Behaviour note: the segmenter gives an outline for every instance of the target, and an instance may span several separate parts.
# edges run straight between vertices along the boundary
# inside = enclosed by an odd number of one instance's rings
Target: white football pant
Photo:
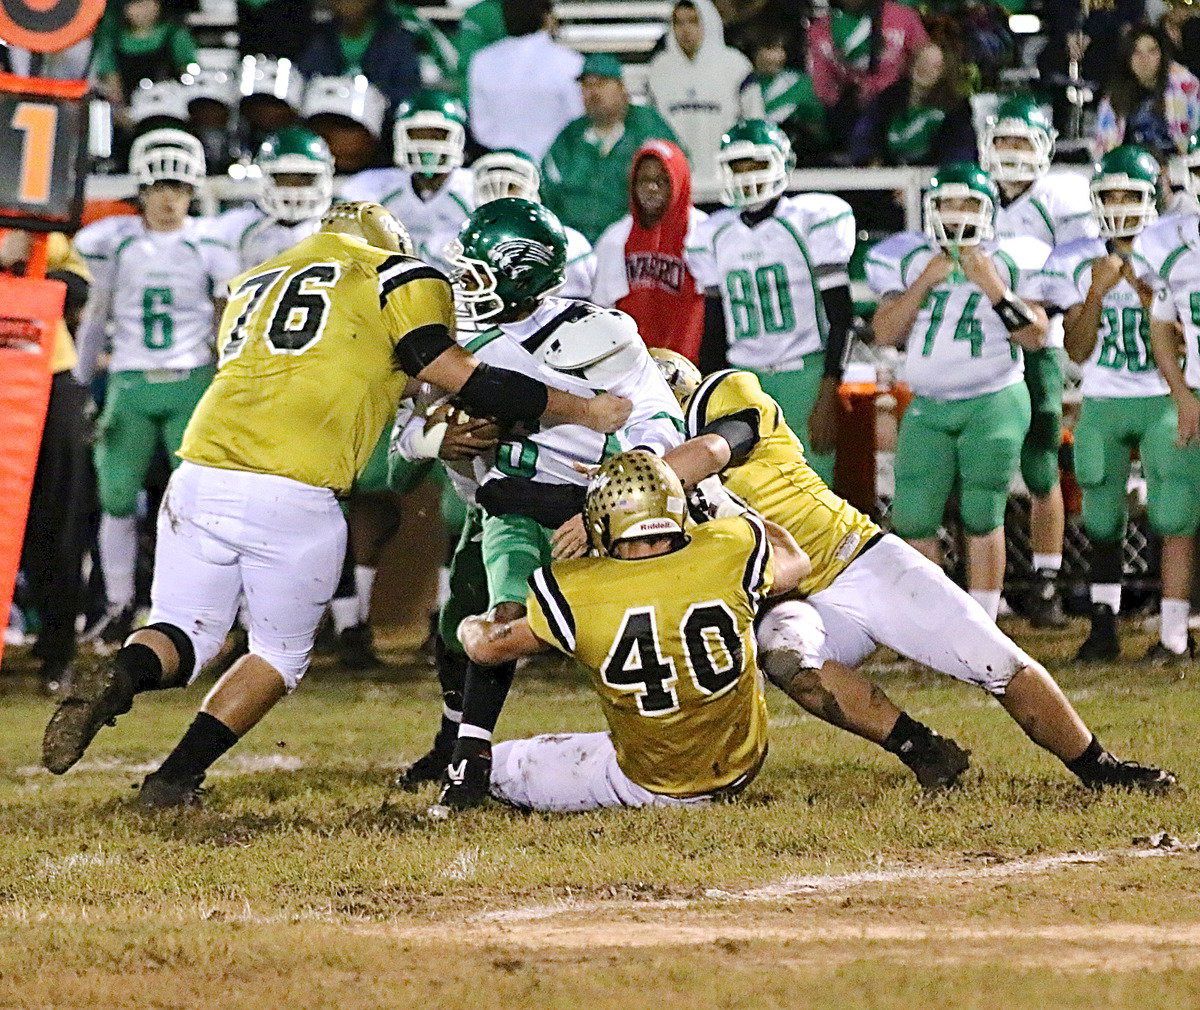
[[[307,670],[317,627],[339,581],[346,541],[346,523],[332,491],[278,476],[203,466],[184,461],[171,477],[157,521],[157,539],[150,623],[167,622],[187,633],[196,652],[192,679],[220,648],[237,614],[240,594],[244,593],[250,652],[266,661],[280,673],[291,692]]]

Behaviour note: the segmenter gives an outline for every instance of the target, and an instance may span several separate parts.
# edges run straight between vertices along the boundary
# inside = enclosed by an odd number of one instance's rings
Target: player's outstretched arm
[[[469,658],[481,666],[493,666],[510,662],[545,650],[549,647],[535,636],[527,619],[523,617],[513,621],[496,621],[484,616],[473,616],[465,619],[460,623],[457,634]]]
[[[773,564],[773,578],[772,587],[768,595],[777,596],[794,590],[812,571],[811,559],[786,529],[771,521],[763,518],[763,523],[771,549]]]
[[[583,398],[550,387],[538,380],[511,370],[486,365],[452,341],[446,329],[442,335],[425,334],[423,341],[406,345],[419,331],[407,335],[396,348],[401,366],[409,374],[457,395],[468,409],[506,423],[520,422],[575,423],[605,434],[615,431],[627,420],[632,408],[630,400],[605,392],[591,398]]]

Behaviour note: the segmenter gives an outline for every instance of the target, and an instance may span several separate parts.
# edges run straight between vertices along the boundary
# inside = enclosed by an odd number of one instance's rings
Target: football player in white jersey
[[[1091,631],[1075,657],[1081,660],[1115,660],[1121,655],[1115,616],[1120,610],[1123,547],[1131,450],[1137,447],[1147,479],[1149,525],[1163,538],[1160,639],[1146,658],[1164,664],[1191,656],[1194,650],[1187,631],[1192,563],[1192,539],[1200,520],[1185,482],[1175,441],[1175,410],[1150,348],[1149,311],[1154,292],[1148,282],[1137,277],[1133,262],[1133,239],[1157,217],[1160,173],[1156,158],[1140,147],[1125,144],[1103,155],[1090,186],[1101,238],[1075,240],[1055,248],[1043,271],[1043,303],[1065,312],[1067,354],[1083,368],[1082,409],[1074,434],[1075,474],[1083,490],[1083,521],[1091,543]]]
[[[805,437],[808,462],[827,484],[832,484],[837,396],[853,312],[849,289],[848,264],[857,234],[852,210],[845,201],[829,194],[811,193],[784,196],[794,158],[788,138],[774,125],[758,119],[739,122],[723,138],[718,160],[727,210],[715,213],[698,227],[694,247],[688,250],[689,267],[700,287],[719,292],[724,310],[728,363],[756,373],[765,392],[780,403],[790,426]]]
[[[660,454],[682,441],[683,419],[678,403],[647,351],[631,318],[618,311],[548,295],[562,282],[567,243],[558,219],[541,205],[515,198],[502,198],[483,205],[469,218],[451,255],[460,309],[485,330],[466,345],[485,362],[491,354],[527,357],[527,367],[553,385],[583,395],[601,388],[620,393],[634,403],[628,420],[615,434],[595,438],[579,426],[503,432],[492,465],[481,475],[475,499],[482,511],[481,549],[488,590],[487,608],[500,620],[515,620],[524,614],[530,574],[550,559],[550,536],[565,521],[581,511],[588,479],[581,468],[598,465],[611,455],[638,446]],[[513,675],[513,663],[490,669],[471,665],[467,672],[461,723],[438,805],[454,808],[475,805],[487,795],[491,734]],[[515,359],[504,367],[520,368]]]
[[[1046,113],[1032,97],[1018,95],[1003,101],[988,121],[980,141],[980,161],[998,187],[1000,198],[996,213],[995,230],[996,238],[1034,237],[1053,247],[1097,235],[1097,225],[1092,215],[1086,176],[1078,173],[1049,174],[1056,133]],[[1021,454],[1021,475],[1031,495],[1032,564],[1037,581],[1036,591],[1027,599],[1026,611],[1034,626],[1055,627],[1064,625],[1056,579],[1061,571],[1065,520],[1057,457],[1061,441],[1062,397],[1064,382],[1062,321],[1051,319],[1046,348],[1025,352],[1025,378],[1031,399],[1031,423]]]
[[[949,496],[957,485],[961,518],[968,538],[968,581],[970,592],[994,621],[997,614],[1005,569],[1004,517],[1009,485],[1019,465],[1022,444],[1030,423],[1030,399],[1023,378],[1022,351],[1042,347],[1048,326],[1046,314],[1035,300],[1041,289],[1035,285],[1050,248],[1035,237],[994,240],[993,223],[997,192],[988,174],[973,163],[958,163],[941,168],[931,182],[924,204],[926,234],[900,233],[875,246],[867,258],[867,280],[880,299],[873,325],[878,343],[906,346],[905,379],[915,395],[901,422],[896,449],[893,529],[932,560],[939,561],[937,535]]]
[[[362,171],[347,181],[340,194],[346,200],[380,202],[408,228],[418,256],[442,269],[447,265],[433,241],[441,236],[454,235],[473,209],[473,179],[470,171],[461,167],[464,159],[466,114],[461,103],[443,92],[425,90],[397,108],[394,131],[394,157],[397,167]]]
[[[259,189],[254,204],[236,208],[222,214],[211,223],[211,234],[233,249],[238,258],[240,272],[275,256],[316,232],[321,218],[333,201],[333,159],[324,141],[311,130],[293,125],[268,136],[259,150],[254,163],[260,174]]]
[[[149,131],[134,142],[129,162],[139,187],[140,214],[105,218],[79,231],[74,243],[91,268],[93,281],[86,313],[78,334],[79,354],[77,377],[86,384],[93,378],[100,353],[109,345],[107,400],[97,428],[95,459],[102,512],[99,536],[100,559],[107,593],[107,611],[89,637],[102,646],[119,645],[130,632],[134,609],[138,498],[157,447],[162,444],[173,468],[179,461],[175,454],[193,409],[215,373],[214,337],[228,282],[240,270],[230,248],[209,236],[202,222],[188,216],[188,208],[206,172],[201,142],[182,130],[167,128]]]

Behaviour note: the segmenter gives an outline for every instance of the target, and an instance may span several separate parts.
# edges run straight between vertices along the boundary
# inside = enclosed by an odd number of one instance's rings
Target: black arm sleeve
[[[449,348],[456,346],[447,326],[439,322],[419,327],[404,335],[396,345],[393,351],[393,359],[398,367],[412,378],[416,378],[426,367]]]
[[[759,441],[758,427],[760,418],[758,410],[754,408],[748,408],[712,421],[699,431],[697,435],[715,434],[724,439],[729,446],[731,455],[728,466],[737,466],[744,462]]]
[[[728,368],[726,356],[726,337],[724,315],[720,296],[710,295],[705,297],[704,328],[701,344],[698,364],[702,374],[706,375]]]
[[[850,333],[853,317],[853,306],[849,287],[844,284],[822,291],[822,299],[829,326],[829,332],[825,352],[824,375],[840,380],[843,373],[851,344]]]
[[[54,270],[46,272],[47,279],[63,281],[67,288],[65,306],[65,311],[82,310],[87,300],[89,285],[88,281],[73,271],[67,270]]]
[[[545,413],[548,403],[548,389],[544,383],[520,373],[479,363],[457,394],[457,399],[476,415],[489,416],[503,423],[536,422]]]

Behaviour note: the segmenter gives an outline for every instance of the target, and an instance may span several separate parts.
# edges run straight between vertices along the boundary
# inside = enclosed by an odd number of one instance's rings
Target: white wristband
[[[448,427],[447,421],[442,421],[426,427],[411,439],[410,451],[415,458],[426,459],[437,459]]]

